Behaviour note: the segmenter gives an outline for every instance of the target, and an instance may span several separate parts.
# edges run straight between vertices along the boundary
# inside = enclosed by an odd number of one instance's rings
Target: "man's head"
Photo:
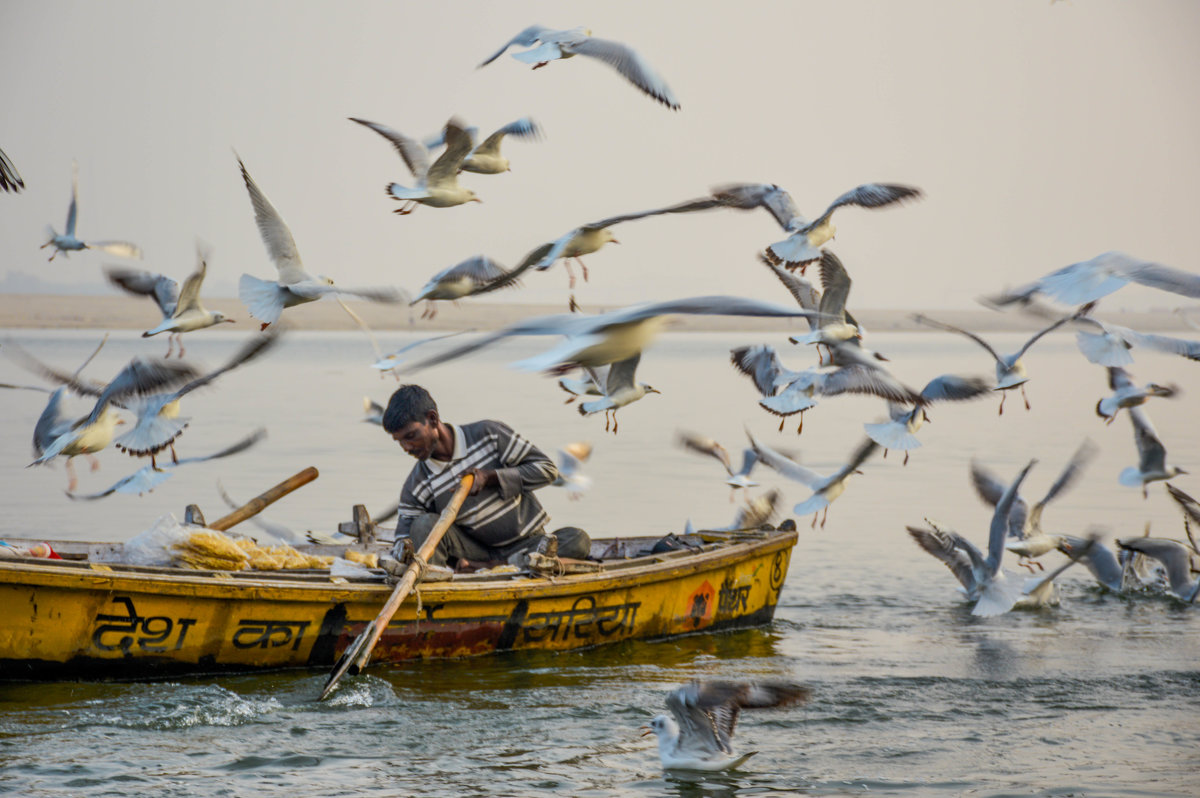
[[[429,459],[438,445],[441,425],[436,403],[425,389],[414,384],[399,387],[390,398],[382,419],[382,426],[401,446],[406,452],[419,460]]]

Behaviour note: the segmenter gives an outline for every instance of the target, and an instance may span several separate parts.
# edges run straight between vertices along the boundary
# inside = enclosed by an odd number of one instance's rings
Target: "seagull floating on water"
[[[219,311],[209,311],[202,305],[199,296],[201,286],[206,274],[206,255],[198,250],[198,264],[195,270],[185,281],[181,291],[178,283],[173,279],[146,271],[109,267],[104,270],[109,281],[131,294],[153,297],[164,318],[160,324],[144,332],[142,337],[149,337],[164,332],[168,333],[168,348],[166,357],[170,357],[173,345],[178,342],[178,356],[182,357],[185,352],[181,334],[212,326],[222,322],[235,322]]]
[[[521,52],[513,53],[513,57],[538,69],[551,61],[583,55],[598,59],[612,67],[644,93],[673,110],[678,110],[680,105],[674,94],[666,83],[635,50],[622,43],[592,37],[590,30],[580,27],[568,30],[556,30],[538,25],[531,25],[512,38],[502,47],[478,65],[480,68],[492,62],[514,45],[532,48]]]
[[[78,173],[77,163],[72,163],[72,194],[64,234],[59,234],[51,227],[46,228],[51,239],[39,248],[53,246],[54,250],[49,258],[50,262],[60,253],[67,255],[72,251],[79,251],[87,249],[97,249],[116,256],[137,259],[142,257],[141,249],[129,242],[112,240],[84,242],[76,237]]]
[[[722,771],[738,767],[756,752],[737,754],[732,747],[732,739],[741,710],[782,707],[804,703],[811,697],[811,689],[789,682],[694,681],[669,693],[665,702],[671,714],[655,716],[642,735],[656,734],[662,768],[707,771]]]

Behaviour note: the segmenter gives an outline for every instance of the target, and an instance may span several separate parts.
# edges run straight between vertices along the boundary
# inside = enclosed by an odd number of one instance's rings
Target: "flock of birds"
[[[1072,264],[1016,289],[988,298],[988,305],[1041,315],[1046,323],[1015,352],[1002,354],[979,334],[924,316],[917,323],[969,338],[985,350],[996,376],[937,375],[918,391],[892,374],[883,355],[866,347],[867,332],[848,309],[852,281],[846,266],[827,246],[836,231],[831,219],[841,207],[878,209],[920,199],[922,191],[906,184],[870,183],[848,189],[811,220],[801,214],[788,191],[769,183],[715,185],[708,194],[655,209],[623,212],[577,226],[535,247],[512,269],[481,254],[437,272],[413,296],[395,287],[347,288],[306,270],[288,225],[238,156],[237,162],[259,233],[276,270],[274,280],[243,274],[238,296],[261,327],[224,366],[203,375],[184,361],[183,336],[232,319],[205,307],[200,297],[208,256],[201,247],[197,266],[184,282],[142,270],[111,266],[104,273],[116,288],[155,301],[163,320],[142,335],[169,335],[166,356],[137,356],[107,383],[81,377],[91,358],[72,372],[46,365],[9,340],[1,351],[57,387],[5,385],[47,391],[51,396],[34,429],[35,465],[65,458],[72,499],[149,491],[179,465],[243,452],[262,438],[262,430],[204,457],[178,458],[174,445],[189,421],[180,415],[180,399],[277,346],[282,334],[274,326],[288,308],[327,297],[353,296],[377,302],[425,304],[424,319],[436,315],[436,304],[516,287],[522,278],[563,261],[571,291],[589,273],[582,259],[617,241],[614,227],[658,215],[764,209],[782,229],[780,240],[760,246],[758,258],[795,301],[788,305],[732,296],[703,296],[639,304],[600,314],[581,314],[572,292],[567,313],[527,319],[410,360],[409,350],[470,331],[426,338],[385,355],[376,348],[375,369],[399,376],[453,361],[514,336],[553,336],[558,343],[512,366],[553,375],[582,415],[605,413],[607,430],[618,432],[617,412],[658,391],[637,377],[641,357],[673,314],[804,318],[810,331],[789,337],[792,352],[816,352],[817,361],[798,370],[785,365],[779,349],[768,344],[733,349],[732,366],[752,381],[762,409],[802,432],[804,415],[823,399],[845,394],[871,395],[886,401],[887,420],[864,424],[865,435],[837,471],[820,475],[749,434],[738,469],[724,446],[698,433],[680,432],[681,446],[721,461],[731,490],[749,491],[759,463],[812,490],[793,512],[825,527],[830,506],[876,453],[901,450],[907,463],[931,404],[968,401],[1000,392],[999,414],[1010,391],[1019,390],[1028,410],[1026,354],[1042,337],[1055,330],[1074,329],[1083,356],[1106,370],[1112,394],[1098,399],[1095,411],[1110,424],[1125,410],[1134,433],[1138,463],[1122,471],[1120,483],[1143,488],[1187,472],[1166,462],[1166,452],[1143,406],[1148,400],[1178,396],[1176,386],[1151,382],[1140,386],[1126,368],[1139,347],[1200,361],[1200,342],[1140,332],[1106,322],[1093,314],[1100,299],[1130,283],[1200,299],[1200,276],[1112,251]],[[1094,533],[1081,537],[1044,532],[1040,523],[1045,506],[1079,479],[1095,449],[1085,443],[1032,508],[1020,495],[1034,460],[1007,482],[976,461],[970,468],[973,485],[994,510],[985,549],[934,519],[907,529],[915,543],[949,568],[977,616],[1056,602],[1054,578],[1081,562],[1105,589],[1124,594],[1157,590],[1191,603],[1200,591],[1198,552],[1189,524],[1200,521],[1200,504],[1173,485],[1166,486],[1184,511],[1188,542],[1146,536],[1119,538],[1114,552]],[[349,118],[387,140],[403,160],[413,179],[385,186],[400,215],[484,201],[458,180],[461,173],[495,175],[511,169],[500,148],[507,137],[536,140],[542,129],[525,116],[479,140],[479,132],[453,117],[437,135],[418,139],[375,121]],[[717,770],[738,766],[749,756],[734,753],[731,740],[740,709],[793,705],[808,699],[808,689],[792,683],[696,682],[668,695],[669,715],[658,715],[646,731],[657,735],[663,767]],[[641,55],[622,43],[592,37],[586,29],[556,30],[534,25],[523,30],[478,65],[483,68],[514,47],[513,58],[537,68],[580,54],[603,62],[643,93],[672,110],[681,108],[674,92]],[[93,455],[110,444],[150,463],[103,492],[78,496],[72,458]],[[50,257],[93,249],[129,259],[142,256],[138,246],[122,241],[77,238],[77,176],[75,169],[65,232],[49,231]],[[559,451],[560,485],[577,497],[591,483],[582,469],[592,447],[577,443]],[[779,492],[748,501],[730,529],[761,524],[775,513]],[[0,151],[0,190],[18,193],[25,185],[13,163]],[[87,413],[72,419],[61,408],[66,390],[95,400]],[[1032,572],[1029,580],[1018,580],[1001,566],[1007,553]],[[1068,556],[1066,563],[1047,573],[1036,558],[1056,550]],[[379,424],[382,408],[366,399],[366,420]],[[126,422],[118,411],[133,415],[132,429],[117,437],[116,427]],[[806,274],[815,263],[820,289]]]

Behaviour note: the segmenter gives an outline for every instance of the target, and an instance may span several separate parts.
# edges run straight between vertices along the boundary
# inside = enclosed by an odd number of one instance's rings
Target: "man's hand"
[[[474,478],[472,486],[469,492],[471,496],[478,493],[486,486],[493,486],[498,484],[498,478],[496,470],[472,468],[469,472]]]

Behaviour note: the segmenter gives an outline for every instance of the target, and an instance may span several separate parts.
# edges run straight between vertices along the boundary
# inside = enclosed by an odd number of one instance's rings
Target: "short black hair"
[[[413,421],[424,422],[429,411],[437,411],[437,404],[425,388],[415,384],[401,385],[391,396],[382,419],[382,426],[387,433],[394,433]]]

